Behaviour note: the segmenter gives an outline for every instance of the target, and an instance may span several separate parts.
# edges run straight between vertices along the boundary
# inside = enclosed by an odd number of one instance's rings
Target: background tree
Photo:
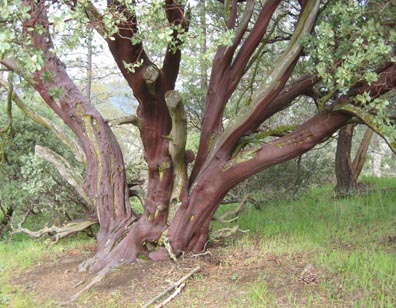
[[[378,98],[396,86],[396,67],[393,51],[396,35],[392,27],[364,15],[366,6],[354,1],[332,1],[324,3],[314,0],[292,1],[269,0],[264,3],[249,0],[242,4],[235,1],[213,4],[213,11],[222,27],[215,47],[203,112],[199,145],[196,154],[186,148],[187,118],[180,95],[175,89],[181,63],[181,54],[186,40],[192,40],[200,25],[191,23],[190,11],[184,4],[172,0],[144,2],[124,1],[108,1],[105,8],[97,8],[89,1],[73,3],[23,0],[1,5],[1,64],[19,75],[37,91],[45,102],[75,134],[86,157],[87,171],[83,188],[93,205],[100,225],[96,255],[82,264],[81,268],[105,273],[114,266],[136,260],[139,254],[147,254],[154,261],[204,249],[212,217],[226,193],[240,182],[262,170],[301,155],[329,137],[352,118],[356,116],[376,127],[387,124],[386,134],[392,138],[392,128],[386,117],[386,103]],[[131,208],[122,151],[108,124],[89,99],[75,84],[61,59],[66,43],[75,48],[87,24],[91,25],[106,41],[120,72],[132,90],[139,104],[136,116],[129,120],[138,127],[148,168],[147,188],[143,214],[138,214]],[[230,121],[224,121],[225,112],[246,73],[260,57],[254,57],[263,44],[276,51],[276,56],[256,73],[260,77],[247,104]],[[294,127],[279,134],[265,126],[272,116],[287,108],[302,95],[312,95],[319,107]],[[274,39],[278,33],[269,31],[280,16],[284,16],[288,29],[287,41]],[[151,44],[154,40],[159,42],[153,55]],[[149,251],[148,242],[156,244],[157,249]],[[190,174],[187,166],[195,161]]]

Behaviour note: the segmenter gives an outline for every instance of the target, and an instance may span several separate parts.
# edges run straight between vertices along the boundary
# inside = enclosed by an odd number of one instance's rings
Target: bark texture
[[[133,261],[141,254],[148,254],[155,261],[203,249],[208,238],[210,221],[226,193],[237,184],[255,173],[305,153],[343,127],[355,114],[345,109],[344,105],[353,103],[355,96],[366,91],[374,98],[396,86],[396,67],[391,62],[380,68],[378,81],[370,84],[358,82],[345,94],[341,94],[330,104],[289,133],[272,140],[259,139],[257,132],[263,122],[289,106],[298,97],[308,93],[320,79],[316,74],[300,76],[290,80],[302,51],[301,41],[313,29],[319,10],[320,2],[315,0],[301,1],[293,34],[254,96],[251,104],[233,120],[227,128],[223,130],[223,115],[227,104],[250,65],[252,58],[268,32],[275,13],[282,0],[267,0],[258,14],[254,14],[254,0],[247,0],[245,5],[238,5],[238,1],[229,1],[226,13],[226,27],[235,33],[231,46],[218,46],[214,59],[205,102],[199,146],[191,174],[187,172],[189,164],[194,161],[194,154],[186,148],[186,116],[181,98],[175,89],[181,58],[181,44],[180,33],[188,30],[188,19],[182,5],[172,0],[164,0],[165,17],[173,27],[173,45],[167,48],[162,64],[157,66],[149,57],[142,43],[134,40],[139,33],[139,25],[135,12],[119,1],[107,1],[108,10],[116,16],[118,31],[109,37],[101,21],[103,17],[91,3],[84,7],[93,27],[106,38],[108,46],[121,73],[131,88],[139,103],[136,117],[124,119],[117,124],[134,123],[139,129],[148,168],[147,192],[143,214],[137,215],[131,209],[123,159],[120,147],[109,126],[89,100],[73,83],[60,59],[51,52],[50,24],[46,14],[47,7],[43,1],[24,1],[24,5],[30,5],[30,18],[24,22],[25,34],[32,40],[32,47],[42,50],[45,60],[43,68],[26,78],[46,102],[76,135],[87,162],[87,175],[83,182],[81,194],[92,203],[100,225],[97,237],[98,247],[96,255],[82,264],[80,268],[103,273],[117,265]],[[53,88],[60,89],[61,96],[55,98],[49,94]],[[9,61],[2,60],[9,69],[18,69]],[[158,249],[149,251],[150,243],[157,245]],[[133,71],[127,69],[128,65],[136,65]],[[39,27],[46,31],[30,31]],[[254,139],[252,143],[246,141],[248,137]],[[43,78],[46,73],[54,78]],[[256,19],[251,29],[252,18]]]
[[[356,189],[357,185],[357,180],[356,176],[355,171],[352,164],[351,157],[352,141],[353,137],[354,125],[352,124],[348,124],[340,129],[338,138],[335,165],[337,184],[335,189],[338,196],[342,196],[347,195],[351,193]]]
[[[358,189],[358,179],[365,163],[370,142],[374,132],[371,128],[367,128],[363,137],[359,145],[354,158],[352,162],[352,146],[353,136],[355,128],[355,124],[348,124],[340,129],[338,138],[335,162],[335,170],[337,183],[335,189],[337,196],[342,197],[352,194]]]

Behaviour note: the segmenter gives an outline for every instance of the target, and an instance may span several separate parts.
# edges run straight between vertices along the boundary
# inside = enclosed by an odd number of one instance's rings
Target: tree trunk
[[[382,155],[381,151],[380,144],[379,136],[377,135],[374,136],[373,145],[373,175],[377,177],[381,177],[382,173],[381,171]]]
[[[354,126],[353,124],[348,124],[340,130],[337,145],[335,168],[337,183],[335,189],[337,195],[341,197],[352,194],[358,187],[357,181],[365,163],[370,142],[374,132],[371,128],[368,127],[360,143],[352,163],[351,160],[351,155]]]
[[[356,153],[353,162],[353,167],[356,177],[357,180],[363,168],[366,161],[368,149],[372,138],[374,133],[374,131],[369,127],[367,127],[367,128],[364,135],[362,140]]]
[[[335,161],[335,171],[336,175],[337,183],[335,190],[338,196],[344,196],[348,195],[352,193],[356,190],[357,186],[357,180],[355,172],[351,160],[352,139],[353,139],[354,124],[348,124],[340,129],[337,143],[337,147]]]
[[[256,49],[262,42],[275,11],[282,1],[270,0],[265,2],[253,28],[248,27],[254,14],[253,1],[247,1],[242,19],[238,20],[238,1],[228,2],[226,27],[236,33],[231,46],[219,46],[212,67],[205,104],[202,132],[196,161],[189,177],[187,165],[193,161],[192,152],[185,149],[186,120],[180,97],[174,90],[180,66],[181,50],[177,48],[183,41],[177,36],[189,29],[183,7],[173,0],[164,0],[164,10],[169,23],[174,26],[172,44],[166,50],[161,69],[151,62],[141,43],[133,37],[139,32],[137,19],[133,11],[117,1],[108,1],[109,12],[123,17],[115,19],[119,30],[106,40],[120,71],[139,102],[136,121],[142,141],[148,169],[148,183],[143,215],[136,215],[130,205],[123,158],[120,147],[112,131],[88,98],[81,93],[69,77],[63,63],[53,54],[45,1],[24,0],[24,5],[30,6],[30,17],[22,24],[33,48],[41,50],[44,56],[44,64],[41,70],[25,77],[47,103],[70,128],[79,140],[87,160],[87,174],[82,187],[86,196],[93,204],[100,226],[97,236],[97,254],[82,264],[80,269],[105,272],[117,265],[134,261],[140,253],[148,254],[155,261],[203,249],[208,238],[209,224],[223,197],[235,185],[259,171],[301,155],[330,136],[350,120],[352,114],[330,109],[319,112],[288,134],[275,140],[264,140],[258,132],[259,126],[273,115],[289,106],[294,99],[303,94],[318,82],[318,76],[303,76],[287,85],[302,50],[301,41],[312,29],[319,11],[320,1],[312,0],[301,1],[301,8],[293,35],[244,114],[239,115],[224,131],[222,125],[224,110],[244,74]],[[371,91],[373,98],[390,89],[382,85],[391,82],[396,83],[394,64],[389,64],[382,69],[376,84],[356,83],[350,92],[341,96],[331,104],[335,106],[351,100],[357,94]],[[100,13],[88,5],[85,7],[87,16],[94,19],[92,23],[102,35],[106,27],[102,27]],[[159,250],[149,251],[149,241],[159,246]],[[9,68],[17,70],[16,66],[2,60]],[[350,145],[346,144],[343,151],[350,150]],[[245,142],[248,135],[253,142]]]

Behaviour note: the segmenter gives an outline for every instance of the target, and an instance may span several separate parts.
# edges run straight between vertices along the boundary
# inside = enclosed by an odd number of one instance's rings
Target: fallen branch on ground
[[[155,307],[155,308],[159,308],[163,307],[167,304],[179,294],[180,294],[181,290],[185,287],[185,283],[183,283],[178,287],[177,287],[173,294],[172,294],[165,300],[160,304]]]
[[[165,306],[168,303],[175,297],[178,295],[183,287],[185,287],[181,285],[185,285],[184,282],[197,272],[200,270],[200,266],[197,266],[191,271],[175,283],[160,293],[145,304],[141,308],[146,308],[153,304],[162,297],[167,294],[171,291],[175,289],[175,292],[170,296],[163,302],[160,305],[156,306],[156,308]]]
[[[91,219],[93,220],[76,220],[69,223],[63,226],[59,227],[54,225],[50,227],[46,226],[38,231],[33,231],[22,227],[22,225],[26,219],[29,215],[31,211],[29,210],[24,216],[23,220],[18,224],[18,228],[15,228],[11,223],[11,228],[12,230],[10,234],[23,233],[33,238],[39,238],[45,235],[52,234],[51,239],[56,243],[61,239],[76,233],[83,231],[93,225],[98,224],[97,220]]]

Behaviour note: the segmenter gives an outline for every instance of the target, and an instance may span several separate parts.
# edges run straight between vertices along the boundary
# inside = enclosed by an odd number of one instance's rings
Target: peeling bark
[[[43,50],[45,63],[41,70],[26,78],[46,102],[71,129],[77,137],[87,161],[87,175],[81,188],[94,206],[100,228],[97,237],[98,248],[95,256],[81,264],[80,269],[99,273],[100,279],[114,266],[135,261],[139,254],[148,254],[151,259],[160,260],[190,252],[199,252],[204,248],[208,238],[209,226],[214,214],[226,193],[239,182],[260,171],[303,154],[344,126],[355,114],[344,107],[353,105],[355,96],[367,90],[373,99],[395,87],[396,79],[395,64],[388,64],[380,69],[378,81],[370,84],[358,82],[347,93],[291,131],[268,143],[261,143],[244,148],[243,138],[254,134],[263,122],[292,103],[295,98],[309,92],[319,79],[316,75],[302,76],[294,82],[288,82],[302,51],[301,41],[313,28],[319,9],[320,1],[312,0],[303,1],[293,35],[255,96],[252,104],[245,113],[236,116],[233,122],[224,132],[222,126],[223,112],[255,53],[266,34],[274,12],[282,1],[270,0],[265,2],[252,29],[248,27],[253,15],[253,1],[248,0],[245,7],[232,0],[226,23],[229,29],[234,29],[236,34],[232,46],[220,46],[215,55],[206,98],[201,137],[197,157],[191,175],[187,176],[187,164],[193,161],[193,154],[185,149],[186,139],[186,117],[180,96],[174,91],[180,65],[181,49],[168,48],[161,67],[154,64],[144,49],[143,43],[131,44],[131,40],[140,33],[137,17],[119,1],[107,1],[108,8],[124,17],[117,19],[118,32],[106,40],[116,63],[139,103],[136,117],[108,122],[104,120],[86,96],[81,93],[69,77],[61,60],[51,53],[52,42],[48,32],[26,31],[37,26],[49,30],[45,3],[25,0],[25,5],[31,4],[31,16],[24,24],[26,35],[31,35],[32,47]],[[142,215],[136,215],[131,209],[123,159],[120,147],[109,126],[132,123],[138,126],[148,168],[147,192]],[[174,0],[164,0],[164,8],[169,24],[181,26],[183,32],[188,30],[188,19],[183,7]],[[87,15],[100,34],[105,35],[99,12],[89,3],[86,8]],[[172,34],[177,46],[182,44],[176,27]],[[124,65],[142,63],[132,73]],[[61,95],[55,98],[49,94],[53,88],[60,89]],[[241,21],[237,20],[238,10],[246,7]],[[16,69],[12,61],[1,60],[10,69]],[[159,249],[150,251],[148,243],[154,243]],[[46,73],[54,77],[50,80],[41,77]],[[171,207],[174,202],[178,208]],[[94,281],[85,286],[90,287]]]

